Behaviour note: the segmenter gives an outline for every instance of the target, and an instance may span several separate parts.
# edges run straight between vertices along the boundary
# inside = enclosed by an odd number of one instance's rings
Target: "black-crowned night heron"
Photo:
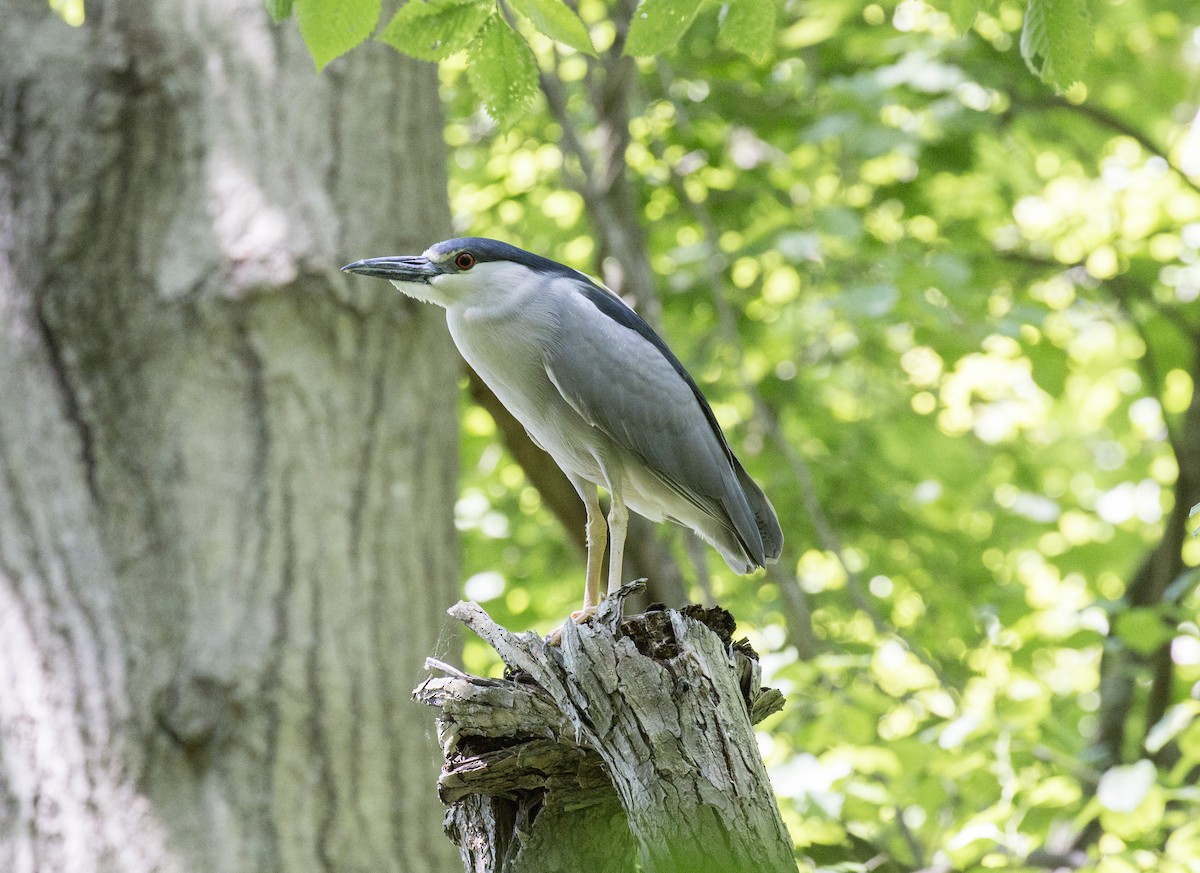
[[[586,505],[588,554],[583,612],[598,604],[601,569],[606,540],[610,547],[608,592],[620,588],[628,508],[655,522],[666,518],[690,528],[714,547],[736,573],[745,574],[779,558],[783,536],[773,507],[733,454],[710,407],[690,375],[651,327],[619,298],[576,270],[501,242],[482,238],[457,238],[438,243],[418,257],[387,257],[356,261],[342,270],[386,279],[408,296],[445,307],[450,332],[462,355],[537,443],[563,470]],[[611,503],[606,530],[596,486],[607,488]]]

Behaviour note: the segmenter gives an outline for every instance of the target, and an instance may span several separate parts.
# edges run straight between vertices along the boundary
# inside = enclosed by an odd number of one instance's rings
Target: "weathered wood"
[[[620,604],[635,586],[628,586],[585,624],[565,623],[558,641],[550,643],[533,633],[513,634],[496,624],[477,604],[461,602],[449,611],[491,645],[509,668],[503,680],[475,677],[433,661],[426,665],[449,675],[429,677],[413,696],[439,710],[438,729],[445,760],[438,788],[447,808],[446,831],[458,846],[469,871],[621,871],[633,869],[636,857],[647,873],[683,871],[795,871],[793,852],[755,741],[752,725],[783,706],[779,692],[761,687],[757,656],[746,642],[732,642],[733,620],[725,610],[689,607],[682,611],[657,609],[624,620]]]

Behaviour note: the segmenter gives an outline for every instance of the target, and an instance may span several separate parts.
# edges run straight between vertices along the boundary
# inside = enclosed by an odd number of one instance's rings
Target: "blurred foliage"
[[[738,4],[703,9],[671,55],[640,63],[628,157],[662,299],[661,330],[704,389],[739,455],[776,504],[787,537],[782,582],[733,577],[711,551],[705,569],[717,598],[735,614],[790,703],[760,737],[799,855],[832,870],[872,869],[881,851],[902,869],[1028,869],[1079,865],[1106,872],[1196,870],[1200,851],[1199,597],[1188,575],[1160,602],[1132,609],[1124,596],[1139,565],[1167,532],[1179,470],[1176,453],[1192,395],[1200,317],[1200,133],[1196,129],[1200,37],[1193,3],[1139,0],[1092,6],[1094,46],[1086,80],[1059,95],[1029,74],[1021,41],[1023,4],[868,3],[834,0],[783,3],[753,53],[723,33]],[[480,110],[462,55],[442,64],[453,199],[458,230],[507,240],[595,273],[595,241],[583,200],[568,183],[579,170],[560,144],[568,133],[591,143],[598,135],[581,83],[591,61],[527,32],[541,68],[564,83],[573,130],[535,110],[503,132]],[[458,506],[470,595],[510,627],[549,629],[578,604],[583,564],[497,438],[486,412],[463,408],[463,492]],[[1151,671],[1135,659],[1125,741],[1114,760],[1098,751],[1102,653],[1116,649],[1147,655],[1170,650],[1167,714],[1150,726]],[[822,645],[815,657],[801,658],[781,607],[781,584],[800,586]],[[600,51],[613,41],[610,9],[588,0],[577,7]],[[700,599],[702,575],[676,537],[673,545]],[[813,497],[841,545],[832,549],[814,524]],[[1200,564],[1200,540],[1180,544],[1185,565]],[[485,647],[469,647],[468,667],[489,670]]]
[[[631,19],[628,54],[670,54],[640,61],[627,156],[661,294],[661,330],[704,389],[746,466],[774,500],[788,540],[778,577],[734,578],[710,551],[702,568],[676,534],[671,542],[699,600],[709,591],[737,616],[790,705],[765,725],[759,738],[800,857],[824,870],[1088,868],[1109,873],[1200,870],[1200,595],[1190,569],[1147,603],[1127,597],[1147,554],[1157,547],[1184,568],[1200,566],[1200,540],[1172,529],[1182,459],[1200,444],[1193,383],[1200,372],[1200,23],[1192,0],[898,0],[734,0],[722,7],[693,0],[645,0]],[[455,222],[463,232],[496,236],[594,272],[595,240],[583,199],[568,182],[581,172],[560,145],[568,134],[589,145],[601,138],[583,88],[592,55],[615,45],[614,9],[593,0],[563,6],[554,0],[412,0],[379,35],[415,57],[442,60]],[[463,402],[463,479],[456,520],[465,540],[466,592],[507,626],[549,629],[579,602],[583,562],[499,441],[488,413]],[[266,0],[274,18],[296,17],[318,67],[363,41],[379,22],[380,0]],[[805,658],[784,613],[784,585],[802,592],[821,646]],[[538,70],[565,89],[567,121],[534,100]],[[50,0],[70,24],[84,20],[79,0]],[[494,671],[482,644],[467,646],[467,667]],[[1104,722],[1120,719],[1118,749],[1103,748]],[[1129,680],[1129,701],[1113,688],[1112,677]]]

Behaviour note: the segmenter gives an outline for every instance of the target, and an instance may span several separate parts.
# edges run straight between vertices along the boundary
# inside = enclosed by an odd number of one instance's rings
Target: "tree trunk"
[[[458,584],[452,518],[455,468],[455,356],[438,312],[409,304],[384,284],[347,279],[336,268],[350,259],[418,250],[448,232],[435,71],[372,44],[317,74],[292,25],[273,27],[259,0],[88,2],[85,26],[71,29],[36,0],[0,0],[0,491],[0,871],[445,871],[459,866],[437,832],[442,813],[432,796],[435,753],[407,695],[429,650],[457,648],[441,614]]]
[[[605,601],[595,619],[583,626],[567,621],[558,644],[548,644],[532,632],[514,636],[497,625],[475,604],[461,603],[450,611],[495,648],[509,669],[503,681],[473,677],[434,661],[429,665],[451,675],[427,679],[415,692],[416,698],[439,709],[439,733],[446,757],[438,795],[448,807],[446,827],[472,873],[576,870],[603,873],[632,870],[636,856],[647,873],[695,871],[777,873],[796,871],[793,851],[756,745],[752,725],[783,705],[779,692],[760,687],[757,657],[746,643],[732,643],[733,619],[721,609],[656,610],[622,621],[621,602],[634,586]]]

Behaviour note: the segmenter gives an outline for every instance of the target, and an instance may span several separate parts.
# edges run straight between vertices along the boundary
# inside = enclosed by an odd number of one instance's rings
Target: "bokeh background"
[[[630,85],[628,164],[638,223],[655,277],[654,298],[641,302],[705,391],[743,461],[774,501],[788,540],[779,567],[748,580],[733,577],[715,554],[662,529],[689,596],[731,609],[790,705],[761,729],[761,743],[794,838],[814,860],[840,858],[854,836],[910,868],[963,869],[1093,865],[1101,870],[1195,870],[1200,846],[1196,769],[1200,761],[1200,637],[1196,575],[1200,543],[1188,533],[1187,511],[1200,500],[1200,407],[1193,391],[1200,366],[1200,126],[1200,21],[1189,3],[1093,3],[1094,52],[1083,81],[1061,91],[1038,80],[1021,59],[1022,4],[999,1],[956,23],[956,4],[827,2],[784,4],[777,27],[754,59],[723,46],[718,12],[700,16],[673,53],[641,63]],[[612,219],[590,206],[575,140],[596,149],[595,66],[577,53],[564,57],[534,39],[560,101],[544,101],[502,131],[481,116],[461,60],[443,64],[452,206],[459,231],[501,237],[604,277],[597,225]],[[485,411],[468,401],[462,409],[463,457],[457,524],[463,535],[466,591],[508,626],[548,629],[577,603],[581,566],[573,533],[560,527]],[[486,646],[467,642],[468,666],[491,669]],[[584,2],[579,10],[602,34],[607,11]]]

